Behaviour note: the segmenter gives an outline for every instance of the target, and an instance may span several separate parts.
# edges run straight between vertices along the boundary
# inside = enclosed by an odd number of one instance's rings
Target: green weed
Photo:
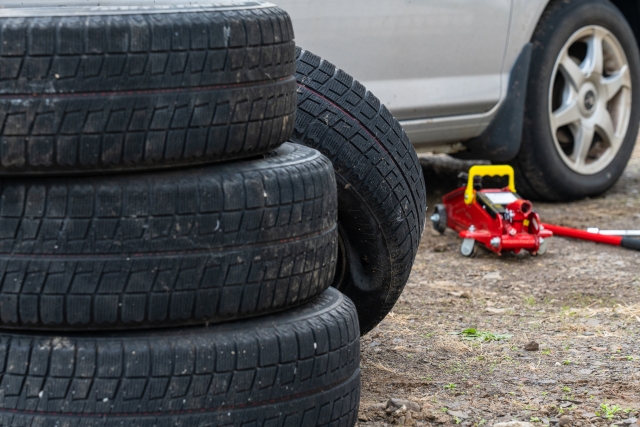
[[[489,332],[483,331],[479,331],[474,328],[467,328],[460,332],[462,339],[467,340],[475,340],[483,342],[501,341],[510,339],[513,336],[509,334],[496,334]]]

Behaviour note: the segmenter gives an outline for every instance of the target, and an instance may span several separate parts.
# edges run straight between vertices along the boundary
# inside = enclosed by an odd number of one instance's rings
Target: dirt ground
[[[363,386],[359,426],[380,426],[384,424],[490,426],[498,422],[517,420],[554,426],[631,425],[640,415],[640,252],[554,237],[545,256],[496,256],[485,252],[471,259],[459,255],[459,238],[450,229],[443,237],[431,230],[429,221],[408,285],[392,313],[361,341]],[[533,203],[544,221],[579,228],[585,227],[640,229],[640,145],[620,181],[605,196],[566,204]],[[444,192],[454,188],[460,164],[441,157],[426,160],[424,165],[429,189],[429,215]],[[476,338],[459,335],[468,327],[488,333]],[[532,341],[539,345],[538,350],[528,351],[524,347]],[[390,398],[407,400],[388,404]]]

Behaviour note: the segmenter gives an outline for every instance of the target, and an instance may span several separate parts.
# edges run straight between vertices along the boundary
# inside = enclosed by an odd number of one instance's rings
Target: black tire
[[[92,336],[78,335],[52,337],[3,333],[0,337],[0,356],[4,362],[1,366],[0,426],[84,426],[103,427],[119,425],[134,426],[287,426],[354,425],[357,417],[360,385],[359,331],[354,305],[337,291],[329,290],[313,302],[281,314],[209,327],[193,327],[185,329]]]
[[[337,256],[337,206],[334,174],[330,161],[317,151],[294,144],[284,144],[275,154],[263,159],[168,172],[100,177],[7,179],[0,182],[0,320],[2,327],[30,329],[85,329],[171,326],[234,319],[277,311],[308,301],[324,291],[333,280]]]
[[[417,156],[409,140],[399,124],[377,98],[350,76],[330,63],[309,52],[297,48],[298,109],[293,141],[318,149],[333,162],[338,186],[339,225],[341,249],[335,286],[351,298],[357,306],[362,334],[366,333],[382,320],[395,304],[408,279],[425,224],[426,206],[425,183]]]
[[[65,8],[42,9],[40,15],[50,12],[55,16],[29,16],[41,9],[8,5],[7,17],[0,18],[0,123],[0,174],[72,173],[153,168],[236,159],[267,152],[287,140],[292,131],[295,109],[294,52],[293,32],[289,16],[279,8],[240,4],[234,8],[185,6],[180,12],[168,13],[159,5],[149,7],[125,14],[116,14],[118,8],[73,6]],[[69,10],[70,16],[56,16],[58,9]]]
[[[532,38],[533,52],[530,75],[528,83],[523,136],[521,150],[514,162],[518,190],[525,198],[553,201],[565,201],[601,194],[612,186],[621,175],[632,153],[637,135],[640,118],[640,57],[637,43],[632,30],[621,12],[609,0],[553,0],[543,15]],[[563,46],[575,31],[589,25],[599,25],[611,31],[619,41],[627,57],[632,83],[632,105],[629,126],[620,150],[607,167],[598,173],[588,175],[576,173],[564,163],[555,147],[549,117],[549,94],[555,62]]]

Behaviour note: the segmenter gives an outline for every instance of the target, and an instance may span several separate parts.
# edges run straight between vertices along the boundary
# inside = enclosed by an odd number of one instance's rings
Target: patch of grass
[[[455,390],[457,386],[457,385],[453,383],[450,383],[444,386],[444,388],[448,390]]]
[[[531,295],[523,298],[523,301],[525,305],[534,306],[536,303],[535,297]]]
[[[571,388],[570,388],[567,386],[563,386],[561,390],[561,391],[569,393],[567,392],[571,392]]]
[[[607,419],[612,419],[616,413],[622,411],[622,410],[623,409],[616,405],[615,404],[610,406],[610,405],[606,403],[602,403],[600,406],[601,410],[600,411],[596,411],[596,415],[599,416],[605,417]]]
[[[535,417],[533,415],[530,419],[530,422],[534,423],[538,422],[542,422],[541,421],[539,417]]]
[[[634,357],[629,355],[625,357],[627,358],[626,359],[629,361],[633,361],[634,359]]]
[[[462,339],[467,340],[475,340],[483,342],[501,341],[510,339],[513,336],[509,334],[497,334],[489,332],[483,331],[479,331],[474,328],[467,328],[460,332]]]
[[[551,355],[551,350],[549,349],[545,349],[541,351],[541,354],[546,355]]]
[[[570,365],[572,362],[569,360],[563,360],[562,363],[564,365]]]

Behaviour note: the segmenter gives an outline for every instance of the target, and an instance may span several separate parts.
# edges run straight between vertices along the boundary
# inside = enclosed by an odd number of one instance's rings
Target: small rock
[[[582,414],[583,418],[588,419],[595,418],[598,416],[594,413],[590,412],[583,412]]]
[[[468,419],[469,417],[470,416],[466,413],[461,411],[453,411],[449,410],[448,413],[450,415],[457,418],[462,419]]]
[[[577,372],[580,374],[585,375],[589,375],[593,372],[592,371],[591,369],[581,369]]]
[[[538,342],[532,341],[525,345],[524,349],[527,351],[538,351],[539,349],[539,344],[537,343]]]
[[[461,293],[460,298],[467,299],[471,299],[471,293],[467,291],[465,291]]]
[[[512,421],[508,422],[503,422],[494,424],[493,427],[535,427],[534,424],[528,422],[518,421]]]
[[[377,340],[373,340],[369,345],[369,347],[376,347],[381,345],[382,344],[378,341]]]
[[[621,423],[624,424],[629,425],[633,424],[637,424],[637,418],[629,418],[627,419],[622,421]]]
[[[551,379],[547,379],[545,380],[541,380],[537,381],[537,384],[542,385],[546,385],[555,384],[558,382],[555,380]]]
[[[438,243],[433,247],[433,251],[437,253],[442,253],[447,251],[448,249],[448,245],[445,243]]]
[[[388,410],[396,410],[400,409],[404,406],[408,410],[416,412],[421,412],[421,405],[415,402],[403,399],[395,398],[391,398],[387,401],[386,408]]]
[[[484,274],[482,278],[485,280],[495,280],[500,281],[503,279],[500,273],[501,272],[492,272]]]
[[[627,427],[640,427],[640,425],[636,423],[632,424],[631,424]]]
[[[484,310],[488,313],[493,314],[503,314],[507,311],[504,309],[495,308],[491,307],[488,307]]]
[[[559,422],[558,422],[560,427],[568,427],[572,425],[573,423],[573,419],[571,416],[567,415],[564,415],[560,417]]]

